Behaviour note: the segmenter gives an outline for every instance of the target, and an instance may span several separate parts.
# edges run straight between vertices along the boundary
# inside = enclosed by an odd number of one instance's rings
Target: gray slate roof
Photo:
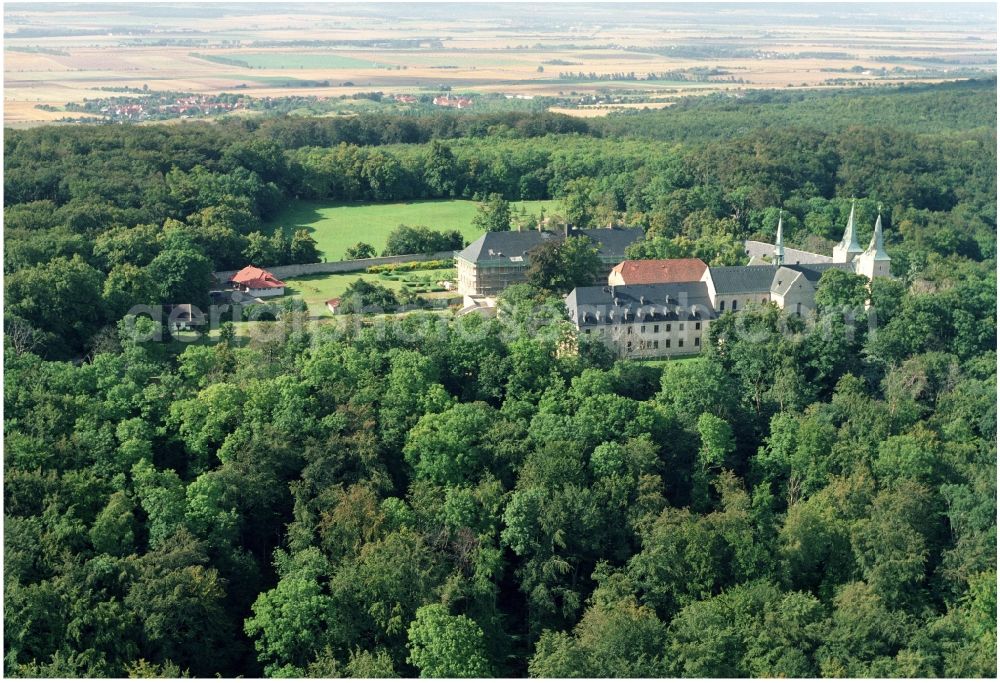
[[[776,269],[775,265],[755,265],[753,266],[740,266],[710,267],[709,272],[717,294],[725,294],[745,292],[768,292]]]
[[[710,299],[707,286],[704,282],[691,282],[647,285],[576,287],[565,299],[570,316],[578,326],[652,320],[705,320],[717,317]]]
[[[829,263],[833,261],[831,257],[791,248],[784,246],[784,261],[786,265],[822,263]],[[773,259],[775,246],[774,244],[751,240],[745,240],[744,245],[746,254],[752,259],[762,260],[766,257],[769,261]]]
[[[491,231],[485,233],[479,238],[457,254],[457,256],[473,263],[483,261],[514,257],[523,257],[527,251],[545,242],[563,238],[551,232],[529,231],[507,231],[497,232]]]
[[[501,259],[523,259],[531,249],[545,242],[563,240],[564,236],[560,233],[548,231],[504,231],[502,232],[487,232],[457,254],[458,257],[473,263]],[[641,228],[599,229],[571,230],[571,236],[586,235],[595,242],[601,257],[621,260],[624,256],[626,247],[642,238],[644,233]]]
[[[821,263],[823,264],[791,265],[786,265],[785,267],[801,271],[808,280],[815,285],[825,271],[833,269],[842,270],[854,273],[854,265],[851,263]]]
[[[794,284],[801,279],[805,279],[803,272],[785,267],[781,267],[776,269],[771,286],[771,292],[783,296],[788,294]],[[810,284],[807,279],[806,284]]]
[[[710,267],[709,271],[717,294],[725,294],[747,292],[766,292],[770,290],[775,273],[779,267],[775,265],[753,265],[746,266]],[[853,265],[849,263],[830,263],[792,264],[786,263],[783,267],[795,271],[802,272],[809,281],[815,284],[826,270],[837,269],[853,272]]]

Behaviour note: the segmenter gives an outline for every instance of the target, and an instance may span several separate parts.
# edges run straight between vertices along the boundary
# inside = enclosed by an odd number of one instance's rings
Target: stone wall
[[[322,263],[290,265],[265,268],[279,279],[290,278],[319,273],[342,273],[362,271],[371,266],[377,265],[446,259],[452,259],[454,251],[444,251],[430,254],[423,254],[390,256],[365,259],[326,262]],[[217,282],[221,285],[227,282],[238,270],[213,272]]]

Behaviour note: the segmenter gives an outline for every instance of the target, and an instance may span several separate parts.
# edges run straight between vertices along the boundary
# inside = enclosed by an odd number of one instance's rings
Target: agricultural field
[[[459,230],[468,242],[479,237],[480,232],[472,223],[477,210],[477,202],[466,200],[435,200],[383,203],[348,204],[301,200],[292,202],[265,227],[270,231],[282,226],[288,234],[302,228],[308,229],[327,261],[341,260],[347,248],[361,241],[371,244],[380,255],[390,233],[401,224],[412,226],[422,225],[437,231]],[[553,200],[512,202],[512,213],[522,209],[528,213],[538,215],[543,208],[547,213],[558,209],[559,203]]]
[[[438,281],[455,279],[455,269],[447,268],[376,274],[362,272],[327,274],[317,274],[285,279],[286,287],[284,296],[267,300],[276,303],[293,298],[305,300],[311,315],[318,317],[327,317],[331,315],[324,303],[328,300],[342,296],[351,283],[359,279],[377,283],[394,291],[399,292],[406,289],[427,299],[445,299],[456,296],[453,292],[439,291]]]
[[[238,91],[254,98],[312,95],[331,99],[378,91],[390,95],[418,92],[554,98],[561,111],[586,104],[588,96],[628,93],[628,104],[641,105],[681,96],[775,88],[836,88],[850,85],[950,80],[996,72],[996,13],[992,6],[956,6],[944,24],[933,12],[917,8],[904,14],[887,5],[865,7],[861,18],[853,11],[823,13],[806,6],[739,7],[682,5],[595,6],[536,8],[529,20],[516,5],[449,8],[430,5],[409,8],[404,16],[377,5],[328,5],[152,10],[139,5],[96,9],[70,5],[57,11],[25,3],[5,4],[5,126],[28,126],[59,120],[61,112],[41,110],[97,97],[109,87],[204,94]],[[737,36],[724,26],[736,19],[742,25]]]
[[[388,68],[386,65],[355,57],[327,52],[323,53],[269,51],[263,52],[240,53],[231,57],[223,57],[216,55],[199,55],[200,58],[233,66],[254,69],[349,69]]]

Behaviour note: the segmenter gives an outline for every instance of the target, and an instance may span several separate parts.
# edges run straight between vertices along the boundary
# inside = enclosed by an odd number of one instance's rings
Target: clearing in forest
[[[379,255],[384,248],[389,234],[401,224],[412,226],[422,225],[437,231],[459,230],[467,242],[476,239],[482,232],[472,224],[479,203],[469,200],[426,200],[388,203],[335,203],[320,201],[299,200],[292,202],[267,225],[268,232],[282,226],[289,235],[301,228],[309,230],[327,261],[341,260],[347,248],[359,242],[371,244]],[[527,213],[538,215],[542,208],[547,213],[559,210],[559,202],[554,200],[512,202],[512,213],[524,208]]]

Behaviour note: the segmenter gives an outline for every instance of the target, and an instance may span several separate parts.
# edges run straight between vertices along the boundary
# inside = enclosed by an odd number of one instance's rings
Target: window
[[[801,316],[801,309],[802,305],[800,301],[796,305],[796,314],[797,316]]]
[[[767,301],[767,298],[762,298],[761,300],[761,304],[764,305],[766,305]]]
[[[646,326],[644,325],[643,324],[640,328],[640,333],[645,333],[646,331]]]
[[[679,331],[682,331],[682,333],[685,329],[685,324],[683,323],[679,323]]]
[[[679,339],[678,342],[678,347],[680,348],[684,346],[684,341],[683,339]]]
[[[628,341],[626,347],[627,351],[631,351],[632,347],[632,342],[630,341]]]
[[[735,311],[737,310],[737,300],[733,299],[735,300],[732,300],[732,310]]]
[[[670,348],[671,346],[671,341],[670,339],[666,339],[664,343],[665,348]]]
[[[627,329],[627,334],[631,335],[632,333],[633,335],[633,328],[632,326],[628,326]]]
[[[695,325],[695,330],[700,330],[701,328],[701,324],[700,322],[696,322]]]
[[[719,308],[720,312],[724,312],[725,310],[725,302],[724,300],[720,300],[719,304]]]
[[[699,347],[700,347],[700,337],[695,337],[694,342],[694,346]]]
[[[591,328],[590,330],[589,328],[584,330],[585,334],[591,334]]]
[[[654,340],[653,343],[653,347],[654,349],[658,349],[659,347],[659,342],[658,340]]]
[[[659,333],[659,325],[654,325],[653,328],[653,332],[655,333]]]
[[[665,323],[665,331],[667,332],[671,332],[671,324],[667,323],[666,325]]]

